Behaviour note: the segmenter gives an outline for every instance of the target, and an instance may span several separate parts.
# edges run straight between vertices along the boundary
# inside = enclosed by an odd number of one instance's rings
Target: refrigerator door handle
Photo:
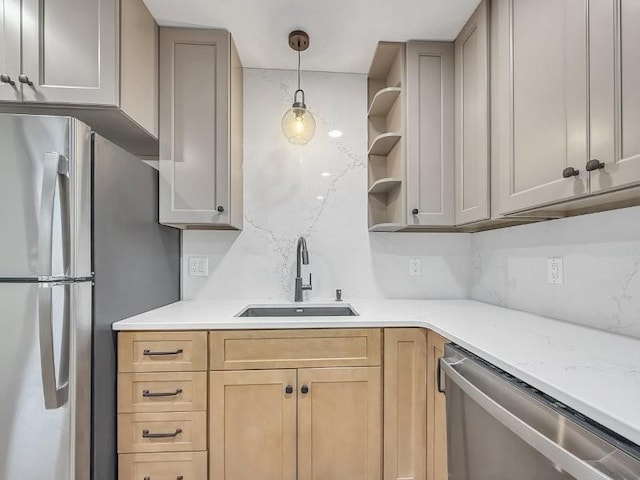
[[[46,153],[45,156],[43,180],[40,203],[39,223],[39,270],[44,277],[51,277],[53,274],[52,270],[54,213],[55,209],[55,198],[56,190],[59,186],[61,206],[61,220],[64,276],[68,276],[70,271],[70,253],[71,249],[70,240],[70,208],[69,185],[69,162],[67,158],[57,153]]]
[[[42,284],[38,292],[39,339],[43,389],[46,409],[57,409],[64,405],[68,399],[69,380],[70,328],[70,283],[57,284]],[[53,330],[53,313],[52,290],[58,287],[64,288],[63,319],[59,372],[61,385],[56,373]]]

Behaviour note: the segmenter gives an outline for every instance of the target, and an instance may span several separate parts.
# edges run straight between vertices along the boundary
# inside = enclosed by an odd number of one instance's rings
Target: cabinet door
[[[322,368],[300,369],[298,373],[298,480],[381,480],[381,367],[346,367],[342,368]]]
[[[424,42],[409,42],[407,46],[406,84],[408,101],[407,110],[406,139],[407,153],[407,225],[412,226],[449,226],[454,224],[454,179],[454,48],[452,43]]]
[[[119,0],[22,0],[22,73],[28,76],[33,86],[23,85],[23,102],[75,104],[118,105],[118,24]]]
[[[426,480],[427,429],[427,343],[426,330],[419,328],[388,328],[384,332],[384,480]]]
[[[229,192],[229,78],[230,39],[228,31],[212,30],[160,28],[160,222],[170,224],[228,224],[230,207],[228,202]]]
[[[11,101],[16,102],[21,100],[21,89],[18,80],[18,76],[20,73],[20,51],[20,0],[0,0],[0,75],[6,75],[9,77],[7,82],[0,82],[0,101]],[[14,82],[13,86],[9,82]]]
[[[215,371],[210,373],[210,398],[209,421],[210,460],[209,479],[214,480],[296,480],[296,369],[283,370],[241,371]],[[287,386],[291,386],[291,393],[287,393]]]
[[[439,391],[437,383],[438,379],[437,371],[439,359],[444,355],[444,347],[446,340],[433,332],[428,332],[428,377],[427,381],[428,395],[428,430],[429,434],[427,455],[428,461],[428,472],[427,479],[434,480],[448,480],[446,421],[446,402],[445,395]]]
[[[456,224],[463,224],[488,219],[490,215],[489,208],[489,128],[488,101],[489,97],[488,64],[488,42],[487,1],[482,1],[455,41],[455,185],[455,197]]]
[[[640,56],[637,49],[640,44],[640,0],[599,0],[590,2],[590,79],[591,113],[590,158],[599,160],[605,164],[604,168],[591,172],[591,193],[601,192],[640,183],[640,99]]]
[[[498,213],[503,214],[524,210],[584,195],[588,192],[588,177],[584,168],[587,157],[588,97],[587,0],[498,0],[493,2],[492,29],[492,156],[496,162],[491,168],[498,168]],[[579,175],[563,178],[563,170],[568,166],[579,170]]]

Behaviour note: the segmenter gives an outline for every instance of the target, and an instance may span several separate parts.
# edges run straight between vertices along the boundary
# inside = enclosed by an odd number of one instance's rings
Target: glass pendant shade
[[[298,145],[305,145],[311,140],[315,133],[316,125],[315,120],[312,114],[306,107],[304,100],[301,102],[294,102],[293,107],[286,112],[282,119],[282,131],[288,141],[293,144]]]

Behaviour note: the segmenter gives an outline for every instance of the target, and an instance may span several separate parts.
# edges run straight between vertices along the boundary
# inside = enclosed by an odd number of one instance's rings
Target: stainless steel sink
[[[266,306],[252,306],[250,305],[235,316],[240,317],[313,317],[340,316],[358,316],[358,314],[350,305],[302,306],[280,305]]]

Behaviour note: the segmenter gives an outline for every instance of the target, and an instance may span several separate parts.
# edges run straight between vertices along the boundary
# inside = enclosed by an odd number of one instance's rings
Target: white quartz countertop
[[[387,327],[423,327],[434,331],[634,442],[640,446],[640,340],[469,300],[353,300],[342,302],[353,307],[359,313],[358,317],[238,318],[237,314],[248,305],[284,304],[282,301],[254,302],[237,300],[182,301],[115,323],[113,330],[186,330]],[[327,304],[323,302],[305,302],[302,306]]]

